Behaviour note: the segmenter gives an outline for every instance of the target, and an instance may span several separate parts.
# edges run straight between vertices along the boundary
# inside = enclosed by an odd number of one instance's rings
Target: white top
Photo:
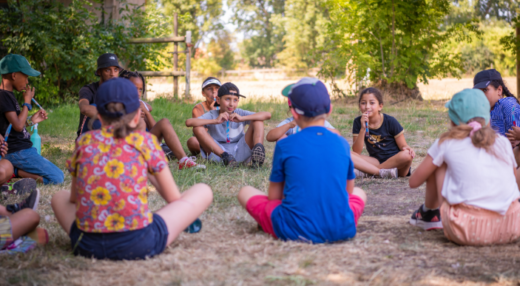
[[[286,133],[287,136],[289,136],[298,132],[302,130],[301,129],[299,126],[297,126],[293,128],[288,130]],[[294,119],[293,117],[289,117],[277,125],[277,127],[279,127],[289,123],[293,121]],[[336,129],[326,120],[325,119],[324,127],[330,129]]]
[[[497,136],[493,146],[496,156],[487,152],[482,148],[476,148],[469,137],[461,140],[451,139],[445,140],[439,147],[438,138],[429,149],[428,153],[433,159],[433,164],[439,167],[444,163],[448,165],[442,191],[442,195],[450,205],[462,203],[494,211],[504,216],[511,203],[520,196],[514,172],[517,166],[510,142],[504,136]]]

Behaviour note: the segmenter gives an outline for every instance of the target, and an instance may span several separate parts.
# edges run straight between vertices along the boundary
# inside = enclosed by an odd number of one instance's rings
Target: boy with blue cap
[[[329,94],[324,84],[316,78],[304,78],[292,86],[288,96],[291,103],[291,112],[301,131],[276,143],[268,195],[250,186],[243,187],[238,194],[239,202],[259,224],[262,229],[276,238],[284,240],[293,240],[317,243],[324,243],[351,239],[355,236],[357,222],[363,211],[367,195],[361,189],[354,186],[354,168],[350,155],[350,147],[347,141],[324,127],[325,119],[330,115],[332,108]]]
[[[28,76],[39,76],[41,73],[33,69],[25,57],[15,54],[9,54],[0,61],[0,73],[2,76],[2,82],[0,86],[0,134],[5,134],[10,124],[12,128],[8,138],[8,152],[5,158],[11,162],[14,168],[14,174],[21,177],[34,179],[45,184],[59,184],[63,182],[64,176],[61,170],[48,160],[42,157],[32,145],[30,139],[30,135],[25,128],[27,121],[28,113],[32,108],[31,100],[34,96],[34,87],[28,88]],[[31,117],[31,126],[47,119],[47,115],[44,110],[40,110]],[[24,92],[23,96],[24,102],[21,109],[14,95],[13,90]]]
[[[483,245],[509,243],[520,237],[518,226],[520,214],[520,194],[515,176],[517,165],[509,141],[504,137],[497,134],[490,126],[489,102],[483,92],[477,89],[466,89],[456,94],[446,105],[451,123],[451,128],[432,144],[425,159],[410,177],[409,183],[411,188],[416,188],[426,182],[425,203],[410,217],[410,223],[426,230],[443,228],[445,236],[450,240],[460,245]]]

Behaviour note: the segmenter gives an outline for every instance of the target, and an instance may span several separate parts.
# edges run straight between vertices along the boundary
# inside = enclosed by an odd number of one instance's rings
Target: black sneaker
[[[412,225],[420,227],[426,230],[442,229],[443,228],[441,220],[440,211],[439,209],[423,211],[423,205],[421,205],[420,208],[413,213],[409,221]]]
[[[14,183],[7,183],[0,187],[0,193],[4,194],[5,195],[23,195],[31,193],[32,191],[36,189],[36,181],[33,179],[29,178],[25,178],[18,181]]]
[[[223,154],[222,152],[221,158],[225,166],[234,167],[236,167],[238,164],[235,158],[230,154],[226,152],[224,152]]]
[[[265,149],[263,145],[264,144],[258,143],[253,147],[251,156],[252,158],[252,166],[255,167],[261,167],[263,164],[265,160]]]
[[[31,193],[26,199],[21,202],[6,206],[7,211],[11,212],[13,214],[23,209],[28,208],[32,209],[36,211],[39,203],[40,194],[38,189],[34,189]]]

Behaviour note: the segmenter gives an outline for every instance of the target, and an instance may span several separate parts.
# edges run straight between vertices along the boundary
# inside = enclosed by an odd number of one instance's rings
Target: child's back
[[[331,132],[324,127],[307,127],[300,132],[277,143],[273,160],[273,168],[270,180],[274,182],[285,182],[284,191],[284,198],[280,207],[275,209],[272,214],[273,227],[276,234],[279,238],[293,240],[310,240],[314,242],[330,242],[352,238],[356,234],[356,230],[353,213],[349,206],[349,198],[346,188],[346,181],[354,178],[354,168],[350,156],[350,146],[345,139]]]
[[[513,170],[517,167],[509,141],[505,137],[497,136],[494,144],[491,148],[492,152],[488,152],[484,149],[475,147],[470,136],[463,139],[450,139],[438,144],[439,140],[435,141],[428,151],[435,165],[441,165],[444,161],[447,165],[446,175],[442,189],[442,195],[451,205],[464,203],[497,212],[504,215],[511,203],[520,195]]]

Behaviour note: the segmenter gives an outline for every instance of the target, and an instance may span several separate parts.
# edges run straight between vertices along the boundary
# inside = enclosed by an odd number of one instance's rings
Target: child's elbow
[[[191,119],[187,119],[185,122],[185,125],[188,127],[193,127],[192,120]]]
[[[271,113],[269,112],[264,112],[266,113],[265,116],[265,120],[270,120],[271,118]]]

